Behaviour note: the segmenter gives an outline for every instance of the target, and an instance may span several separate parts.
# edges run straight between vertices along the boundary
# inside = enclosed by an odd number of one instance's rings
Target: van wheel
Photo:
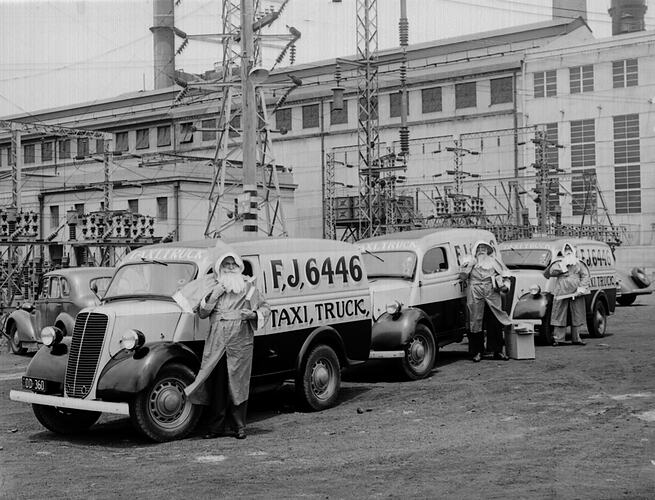
[[[598,337],[596,338],[604,337],[607,329],[607,309],[602,299],[595,302],[591,316],[588,317],[587,321],[587,325],[589,333],[592,337]]]
[[[341,372],[339,360],[334,350],[326,345],[319,345],[313,348],[302,365],[301,371],[298,375],[296,382],[296,389],[300,402],[309,409],[319,411],[331,406],[335,403],[340,388]]]
[[[16,323],[12,322],[9,327],[7,333],[9,340],[9,345],[12,353],[18,355],[22,355],[27,352],[27,348],[23,347],[19,339],[18,334],[17,327]]]
[[[66,435],[77,434],[86,430],[92,426],[99,418],[101,414],[100,412],[87,411],[34,404],[32,406],[34,414],[37,419],[44,427],[53,432]]]
[[[636,294],[630,294],[628,295],[621,295],[623,296],[617,298],[617,302],[622,306],[627,306],[631,305],[635,302],[636,298]]]
[[[133,423],[138,430],[147,437],[158,442],[162,442],[184,438],[194,429],[201,415],[201,407],[193,404],[189,401],[184,393],[184,389],[193,382],[195,376],[191,369],[181,364],[173,363],[166,365],[160,370],[155,379],[147,388],[137,394],[130,404],[130,415]]]
[[[413,335],[405,349],[405,356],[401,362],[401,367],[406,377],[412,380],[416,380],[424,378],[430,373],[436,360],[437,349],[435,340],[433,335],[429,328],[424,325],[417,325]]]

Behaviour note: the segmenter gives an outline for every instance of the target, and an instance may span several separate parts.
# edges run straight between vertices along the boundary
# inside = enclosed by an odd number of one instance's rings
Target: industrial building
[[[621,226],[624,245],[654,245],[655,185],[651,167],[654,56],[655,32],[644,31],[645,2],[614,2],[609,12],[616,21],[615,37],[597,41],[585,21],[586,1],[574,2],[553,2],[553,20],[376,52],[375,110],[379,133],[379,158],[390,159],[378,181],[392,182],[400,213],[392,230],[430,224],[458,210],[484,216],[485,223],[520,224],[537,219],[543,207],[534,167],[542,153],[552,173],[547,186],[550,223],[569,225],[592,224]],[[64,259],[71,234],[61,228],[74,217],[110,209],[152,218],[150,236],[190,240],[209,234],[234,235],[241,205],[236,188],[243,183],[237,158],[224,173],[223,210],[208,229],[211,216],[220,105],[217,94],[180,99],[179,73],[175,74],[171,20],[158,15],[152,30],[155,41],[157,88],[96,102],[4,118],[8,122],[32,123],[107,133],[102,139],[29,128],[22,131],[18,160],[11,156],[12,137],[8,130],[0,131],[0,205],[36,215],[34,233],[62,249],[52,254]],[[362,173],[358,140],[360,86],[356,55],[340,59],[286,67],[273,71],[266,81],[268,107],[276,110],[268,119],[274,162],[261,167],[260,201],[274,191],[285,221],[284,235],[342,237],[357,223],[357,200],[362,194]],[[407,96],[406,135],[408,154],[401,157],[401,87]],[[343,106],[335,106],[335,88],[342,90]],[[11,170],[17,160],[21,166],[18,180]],[[399,74],[402,63],[407,64],[404,82]],[[293,80],[303,82],[285,94]],[[275,185],[264,180],[275,172]],[[537,141],[541,130],[548,142]],[[236,131],[240,124],[233,120],[230,124]],[[464,206],[455,205],[463,194]]]

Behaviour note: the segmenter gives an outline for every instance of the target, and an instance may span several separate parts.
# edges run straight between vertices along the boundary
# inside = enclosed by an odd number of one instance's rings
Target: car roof
[[[552,251],[557,251],[561,250],[565,243],[569,243],[576,247],[583,245],[588,245],[608,247],[606,243],[595,240],[582,238],[556,237],[540,237],[538,238],[516,240],[510,240],[502,242],[498,245],[500,250],[512,248],[521,248],[548,249]]]
[[[440,243],[464,241],[474,243],[481,240],[487,241],[496,240],[495,236],[489,231],[480,229],[466,228],[452,228],[435,228],[398,232],[360,240],[357,243],[366,248],[398,248],[417,249]]]
[[[82,278],[87,277],[92,278],[105,276],[109,277],[113,276],[115,269],[114,267],[74,267],[70,268],[65,268],[53,270],[43,274],[46,276],[54,276],[52,275],[62,276],[67,278],[78,277]]]
[[[229,242],[230,244],[238,254],[287,253],[328,252],[332,251],[351,252],[355,252],[359,253],[359,248],[353,244],[336,240],[329,240],[317,238],[259,238]]]

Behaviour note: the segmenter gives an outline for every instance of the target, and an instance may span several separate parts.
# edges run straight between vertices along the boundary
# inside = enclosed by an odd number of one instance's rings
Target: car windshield
[[[104,299],[129,296],[161,296],[170,297],[183,286],[194,278],[196,269],[195,265],[191,263],[148,261],[144,261],[125,265],[118,269],[105,294]]]
[[[417,257],[415,253],[410,251],[381,251],[377,252],[367,251],[362,255],[369,279],[386,278],[413,279],[416,266]]]
[[[509,269],[532,269],[543,270],[551,263],[551,252],[547,249],[537,249],[509,248],[501,250],[502,260]]]

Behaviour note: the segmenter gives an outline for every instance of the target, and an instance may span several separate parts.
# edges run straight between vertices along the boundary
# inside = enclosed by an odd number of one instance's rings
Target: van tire
[[[20,341],[18,336],[17,325],[12,321],[9,326],[7,332],[8,342],[10,349],[13,354],[19,355],[23,355],[27,352],[27,348],[23,347]]]
[[[587,319],[587,326],[589,333],[592,337],[600,338],[605,336],[607,325],[607,309],[603,300],[596,300],[591,314]]]
[[[636,298],[636,294],[629,294],[627,295],[622,295],[616,299],[620,306],[627,306],[631,305],[635,302]]]
[[[99,418],[101,414],[100,412],[89,411],[56,407],[37,404],[32,405],[34,414],[38,421],[47,429],[57,434],[68,435],[78,434],[90,428]]]
[[[437,354],[437,345],[434,336],[428,327],[422,324],[418,324],[405,349],[405,356],[401,361],[401,368],[405,376],[411,380],[418,380],[424,378],[430,374],[436,360]]]
[[[195,380],[195,373],[187,366],[177,363],[170,363],[163,366],[153,381],[148,387],[136,394],[130,405],[130,416],[134,425],[142,434],[156,442],[162,442],[185,438],[194,429],[201,415],[202,408],[191,403],[182,391]]]
[[[299,401],[307,410],[319,411],[333,406],[338,396],[341,380],[341,369],[338,357],[333,349],[327,345],[321,344],[313,347],[301,365],[301,369],[296,378],[296,390]]]

